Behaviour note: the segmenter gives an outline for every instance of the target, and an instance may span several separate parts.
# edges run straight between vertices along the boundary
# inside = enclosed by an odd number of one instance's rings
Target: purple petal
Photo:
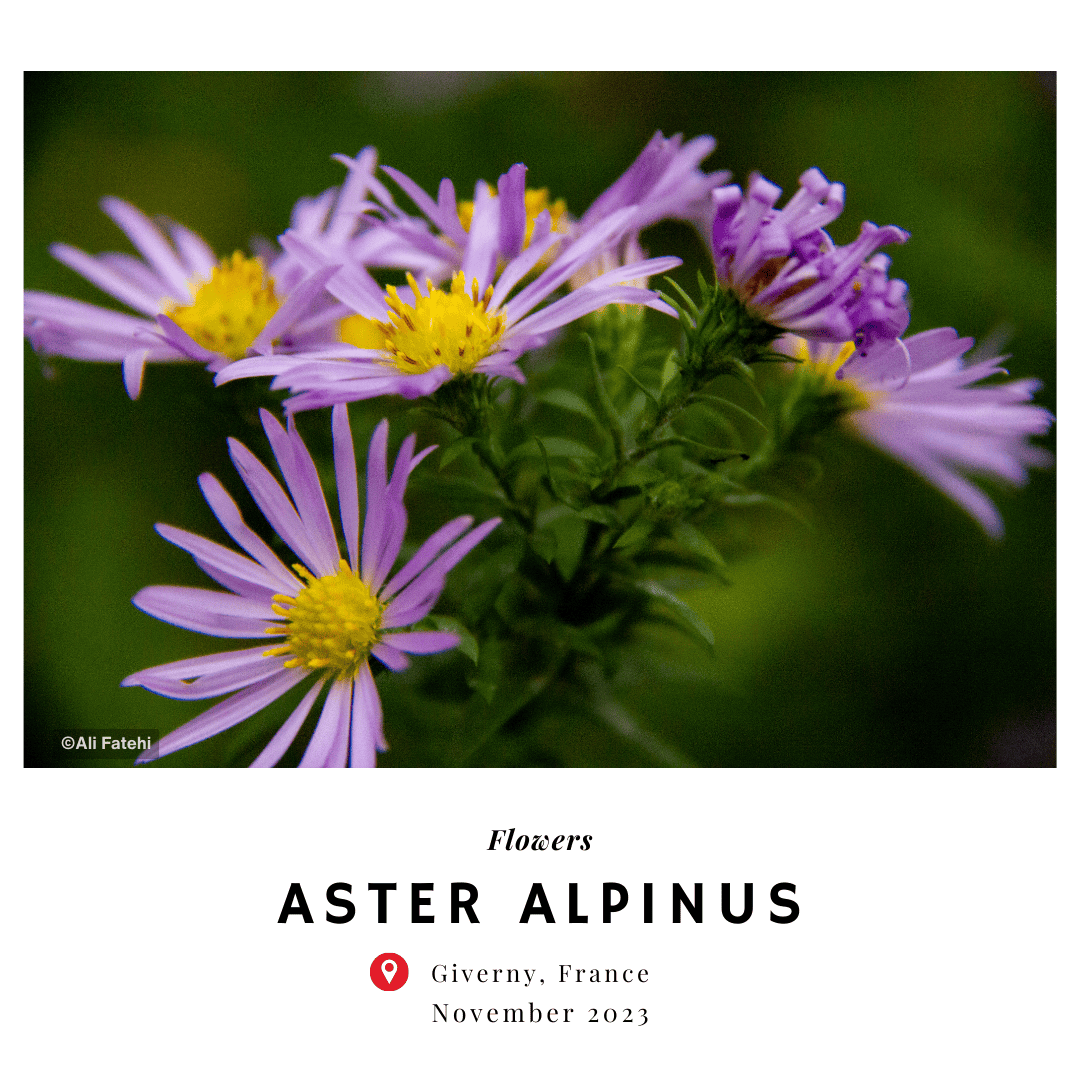
[[[144,370],[148,355],[148,350],[142,349],[126,354],[122,362],[122,369],[125,389],[129,397],[133,400],[137,399],[141,391]]]
[[[380,599],[385,601],[391,598],[411,581],[441,552],[444,547],[456,539],[473,523],[473,518],[467,514],[449,522],[429,537],[396,575],[391,579],[380,593]]]
[[[212,250],[201,237],[178,223],[169,223],[168,228],[173,241],[185,265],[185,271],[189,282],[193,279],[209,281],[214,267],[217,261]]]
[[[283,670],[259,683],[249,686],[214,706],[166,736],[136,760],[136,764],[141,764],[204,740],[248,718],[285,693],[311,673],[303,667]]]
[[[340,555],[332,523],[316,468],[304,443],[291,424],[288,433],[268,410],[262,409],[259,416],[297,511],[306,537],[317,556],[316,564],[308,566],[319,577],[336,574],[339,567]]]
[[[374,767],[376,748],[386,751],[388,747],[383,732],[381,702],[369,666],[366,662],[360,667],[357,677],[354,681],[353,695],[350,767]]]
[[[335,471],[340,513],[350,565],[355,573],[359,570],[359,506],[358,481],[354,446],[349,421],[347,405],[341,404],[333,407],[332,416],[332,425]]]
[[[379,642],[372,646],[371,653],[388,668],[394,671],[403,671],[409,666],[410,662],[407,656],[396,648],[383,642]]]
[[[460,636],[454,633],[439,631],[414,631],[403,633],[386,635],[382,640],[383,644],[388,644],[403,652],[419,655],[431,654],[454,648],[460,644]]]
[[[189,294],[189,275],[165,237],[146,215],[133,206],[117,198],[102,199],[101,206],[105,213],[115,221],[153,268],[168,285],[174,296],[185,299]]]
[[[292,574],[276,554],[244,521],[237,505],[221,484],[212,474],[202,473],[199,478],[200,489],[219,522],[232,539],[267,570],[280,592],[293,596],[297,594],[302,586],[301,581]]]
[[[323,687],[325,680],[321,680],[310,689],[290,716],[263,750],[251,764],[251,768],[270,768],[276,765],[294,740],[306,719],[317,696]]]
[[[512,166],[508,172],[500,176],[497,184],[500,214],[499,231],[499,250],[504,259],[513,258],[520,251],[524,238],[527,220],[524,198],[526,182],[526,165],[519,163]]]
[[[275,339],[280,337],[302,317],[307,314],[313,302],[324,293],[326,283],[335,272],[335,267],[329,266],[321,269],[310,275],[291,291],[275,314],[269,319],[263,329],[249,347],[256,352],[263,353],[270,350]]]
[[[476,281],[480,294],[484,293],[493,280],[499,249],[499,200],[491,195],[485,183],[478,181],[474,197],[474,211],[462,259],[462,270],[464,274],[466,293]]]
[[[242,638],[263,637],[267,627],[275,622],[276,617],[266,603],[231,594],[190,587],[176,586],[150,586],[139,591],[132,601],[135,606],[155,617],[184,628],[221,637]]]
[[[193,700],[217,697],[264,680],[284,668],[281,656],[260,656],[254,657],[245,664],[237,664],[229,670],[203,676],[191,682],[143,674],[137,684],[157,694],[178,700]]]
[[[386,525],[387,449],[389,422],[384,418],[375,429],[369,446],[367,462],[366,507],[362,544],[361,577],[365,584],[369,587],[376,568],[379,554],[382,548],[384,532]]]
[[[352,687],[349,681],[339,679],[332,682],[314,733],[299,763],[299,767],[342,767],[345,763],[345,749],[347,751]]]
[[[168,287],[162,282],[160,296],[149,295],[145,290],[134,285],[114,269],[80,250],[65,244],[53,244],[49,249],[53,257],[75,271],[101,289],[139,311],[152,316],[161,311],[162,301],[169,296]],[[175,298],[182,301],[187,295],[186,291]]]
[[[229,442],[230,455],[252,497],[267,520],[279,535],[310,570],[320,563],[319,555],[310,541],[299,516],[283,490],[267,468],[242,444],[230,437]]]
[[[158,523],[154,528],[163,538],[195,556],[202,562],[275,593],[280,591],[280,584],[277,577],[260,564],[237,553],[228,548],[193,533],[165,524]]]
[[[129,676],[120,683],[121,687],[143,685],[143,677],[150,677],[160,681],[184,682],[210,675],[214,675],[241,667],[263,656],[267,646],[264,644],[256,647],[204,655],[184,660],[171,662],[144,669]]]
[[[398,616],[407,611],[420,599],[430,594],[433,584],[444,580],[447,573],[455,566],[501,522],[501,518],[493,518],[473,529],[450,547],[440,556],[395,598],[391,602],[384,611],[383,626],[391,628],[404,624],[395,620]]]

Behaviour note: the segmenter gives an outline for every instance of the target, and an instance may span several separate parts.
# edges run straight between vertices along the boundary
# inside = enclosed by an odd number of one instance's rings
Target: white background
[[[4,797],[5,1058],[12,1076],[142,1078],[334,1076],[650,1076],[1048,1078],[1076,1075],[1076,771],[1072,764],[1075,578],[1066,558],[1062,571],[1060,769],[1048,771],[372,772],[362,775],[196,774],[168,771],[21,771],[18,619],[8,618],[9,717]],[[166,10],[130,3],[26,10],[9,19],[4,72],[8,188],[17,201],[21,68],[98,66],[465,67],[835,66],[1053,68],[1057,7],[914,3],[898,10],[839,4],[815,13],[802,6],[660,10],[644,4],[531,8],[378,10],[262,11],[222,3]],[[520,1006],[575,1007],[571,1025],[436,1024],[431,1004]],[[536,967],[548,982],[535,992],[432,984],[431,965]],[[590,853],[487,852],[491,828],[593,834]],[[559,965],[649,968],[648,985],[605,989],[553,985]],[[1063,352],[1058,473],[1072,496],[1075,365]],[[669,922],[670,882],[704,882],[704,924]],[[382,951],[398,951],[410,962],[410,982],[394,994],[374,989],[367,966]],[[720,917],[720,884],[756,883],[754,918],[734,927]],[[342,927],[325,923],[324,888],[339,880],[353,882],[358,917]],[[448,924],[449,881],[478,885],[480,926]],[[767,891],[775,881],[795,881],[801,916],[787,927],[768,922]],[[1075,316],[1074,216],[1062,203],[1064,324]],[[1060,82],[1063,177],[1076,157],[1071,71]],[[435,925],[411,926],[406,903],[410,881],[433,881]],[[559,924],[517,923],[532,881],[544,881]],[[647,1026],[584,1023],[590,1005],[647,1007]],[[317,922],[276,923],[290,881],[302,881]],[[607,927],[598,922],[602,881],[626,884],[632,904]],[[367,881],[398,881],[388,926],[375,925]],[[577,880],[589,925],[566,924],[566,882]],[[21,520],[18,470],[4,470],[9,524]],[[18,257],[8,260],[7,326],[16,326]],[[640,922],[640,884],[655,882],[655,923]],[[1074,535],[1071,498],[1060,516],[1063,552]],[[5,447],[19,459],[18,421],[5,428]],[[6,564],[18,576],[18,536]]]
[[[1075,918],[1069,885],[1075,851],[1063,846],[1067,771],[416,772],[219,774],[109,770],[21,774],[10,929],[17,933],[18,1042],[29,1051],[18,1076],[79,1076],[90,1062],[112,1077],[390,1075],[549,1076],[552,1071],[637,1077],[686,1071],[732,1077],[1065,1077],[1067,1029],[1076,1021],[1067,948]],[[576,1009],[568,1024],[435,1023],[433,1007],[529,1007]],[[543,988],[435,984],[430,971],[436,965],[535,968]],[[592,833],[589,852],[488,852],[491,829],[512,827],[520,833]],[[645,986],[557,986],[559,965],[649,969]],[[390,950],[406,957],[409,982],[395,993],[376,990],[367,973],[373,957]],[[704,883],[704,922],[670,920],[670,884]],[[449,883],[461,880],[477,885],[479,925],[449,923]],[[795,882],[801,917],[789,926],[769,922],[768,890],[778,881]],[[755,882],[755,913],[747,924],[729,926],[720,913],[720,886],[730,880],[738,912],[744,882]],[[336,881],[351,881],[358,915],[347,925],[326,922],[325,889]],[[533,881],[543,882],[558,923],[518,922]],[[316,922],[277,922],[291,881],[301,881]],[[610,879],[628,887],[631,903],[607,925],[601,923],[601,885]],[[586,1023],[592,1007],[648,1009],[648,1025]],[[410,923],[409,886],[433,881],[432,926]],[[385,927],[377,924],[369,881],[397,881]],[[567,887],[576,880],[586,925],[567,924]],[[654,924],[641,921],[641,887],[654,882]]]

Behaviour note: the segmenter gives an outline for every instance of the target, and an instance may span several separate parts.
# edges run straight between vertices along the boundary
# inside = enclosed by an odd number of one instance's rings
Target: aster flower
[[[640,231],[665,219],[686,220],[692,223],[708,245],[713,215],[711,191],[731,178],[728,171],[702,172],[700,164],[715,148],[715,138],[700,136],[683,145],[682,134],[667,138],[658,130],[638,157],[620,178],[596,199],[578,222],[572,222],[571,231],[580,233],[614,210],[633,205],[638,207],[625,235],[600,254],[597,259],[577,272],[571,282],[573,288],[581,287],[593,278],[619,266],[630,264],[646,257],[639,244]]]
[[[451,273],[446,254],[437,247],[433,253],[414,239],[419,233],[428,234],[426,221],[412,218],[397,207],[391,194],[375,175],[377,156],[376,148],[368,146],[354,158],[336,154],[333,159],[347,167],[348,175],[341,188],[334,188],[313,199],[301,199],[294,209],[288,235],[303,240],[308,251],[317,251],[325,265],[350,262],[367,267],[399,268],[443,282]],[[281,256],[278,266],[287,265],[305,277],[302,261],[286,250]],[[394,228],[385,227],[388,220],[394,224]]]
[[[712,230],[712,247],[719,282],[733,290],[752,312],[765,321],[809,339],[839,342],[897,338],[906,328],[910,317],[905,304],[906,285],[900,281],[887,279],[888,257],[875,253],[882,245],[905,242],[909,235],[895,226],[880,227],[866,221],[856,241],[837,248],[823,228],[838,217],[844,207],[844,185],[829,182],[818,169],[809,169],[800,178],[800,189],[781,210],[774,209],[782,189],[753,173],[745,195],[736,184],[714,190],[715,212]]]
[[[423,287],[410,275],[408,289],[380,289],[362,264],[345,263],[326,282],[327,290],[357,313],[341,325],[346,344],[292,355],[247,358],[227,367],[216,376],[219,384],[237,378],[274,375],[273,388],[286,387],[297,394],[285,403],[289,412],[394,393],[412,399],[429,394],[451,379],[472,374],[526,381],[515,363],[524,352],[542,345],[554,331],[585,314],[612,303],[643,304],[674,314],[654,292],[620,282],[667,271],[681,263],[676,257],[646,260],[601,275],[587,286],[534,311],[628,225],[638,208],[629,206],[601,218],[591,229],[564,247],[549,267],[519,291],[513,292],[560,237],[553,230],[548,210],[538,215],[528,244],[497,273],[506,228],[525,228],[516,198],[511,205],[478,183],[472,226],[465,236],[462,263],[447,289],[438,289],[429,279]],[[310,273],[325,269],[322,254],[300,237],[288,233],[281,238],[284,248],[302,260]]]
[[[231,695],[165,737],[139,759],[139,763],[200,742],[248,718],[312,675],[315,683],[253,764],[275,766],[296,736],[323,687],[328,689],[320,718],[300,764],[304,766],[374,766],[376,749],[386,750],[381,707],[368,656],[397,671],[408,666],[408,655],[441,652],[460,643],[455,633],[406,629],[428,615],[441,593],[447,573],[500,523],[498,517],[471,529],[472,517],[459,517],[440,527],[392,577],[408,524],[403,499],[408,475],[435,447],[414,454],[415,435],[405,438],[387,482],[388,420],[378,424],[368,449],[365,527],[361,538],[356,463],[346,407],[333,410],[332,427],[338,498],[348,560],[343,560],[315,465],[294,426],[287,430],[264,409],[261,419],[289,493],[245,446],[230,439],[230,454],[251,495],[271,525],[300,561],[291,571],[242,518],[235,502],[212,474],[201,475],[200,486],[217,519],[247,555],[167,524],[156,526],[160,535],[193,555],[197,564],[229,592],[159,585],[141,590],[132,601],[143,611],[178,626],[221,637],[264,639],[254,648],[214,654],[148,668],[124,679],[122,686],[138,685],[168,697],[192,700]],[[284,640],[268,648],[264,634]]]
[[[973,516],[992,538],[1003,535],[1002,517],[988,496],[964,475],[972,472],[1020,486],[1027,482],[1027,467],[1046,467],[1053,461],[1048,451],[1028,444],[1028,436],[1045,434],[1054,419],[1047,410],[1029,403],[1040,384],[1036,379],[1021,379],[979,386],[973,385],[995,374],[1007,374],[998,356],[967,364],[962,357],[973,344],[972,338],[960,338],[952,328],[938,328],[902,340],[882,341],[858,350],[853,341],[842,345],[812,342],[786,334],[775,348],[804,362],[805,376],[823,380],[829,389],[841,391],[848,424],[866,440],[907,465]]]
[[[126,390],[133,399],[139,394],[146,363],[199,360],[215,373],[250,350],[268,347],[277,339],[281,348],[300,347],[334,339],[326,330],[326,319],[303,322],[322,293],[327,271],[310,275],[237,252],[219,262],[203,239],[179,224],[168,223],[169,238],[144,213],[118,198],[105,198],[101,207],[121,228],[144,258],[118,253],[91,256],[66,244],[52,245],[52,255],[104,291],[140,313],[138,317],[36,290],[25,292],[24,329],[37,351],[81,360],[121,362]]]

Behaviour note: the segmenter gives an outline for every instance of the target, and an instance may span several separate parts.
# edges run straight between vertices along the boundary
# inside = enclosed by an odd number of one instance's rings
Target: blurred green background
[[[654,131],[715,135],[719,147],[706,166],[730,169],[740,184],[756,168],[790,192],[810,164],[847,185],[847,209],[830,231],[839,244],[853,239],[862,220],[900,224],[913,239],[890,253],[912,299],[911,333],[945,324],[978,338],[1007,328],[1011,372],[1044,380],[1038,402],[1055,409],[1055,85],[1053,76],[1028,74],[713,75],[701,74],[28,74],[26,78],[25,285],[110,305],[95,289],[47,255],[50,242],[65,241],[91,252],[131,249],[97,205],[111,194],[195,228],[222,255],[286,228],[293,201],[340,183],[344,172],[329,156],[369,145],[431,192],[448,175],[462,192],[524,160],[531,186],[546,186],[577,215],[626,168]],[[822,444],[825,478],[810,494],[812,528],[778,519],[767,543],[733,564],[731,587],[711,586],[684,594],[716,633],[715,657],[672,631],[642,632],[615,684],[618,707],[609,727],[576,713],[570,701],[537,702],[522,722],[465,755],[453,705],[433,705],[432,687],[461,681],[469,662],[459,654],[419,661],[406,676],[380,680],[392,750],[379,765],[649,765],[657,760],[615,729],[629,716],[678,753],[668,756],[706,766],[1050,766],[1055,762],[1055,479],[1038,472],[1024,493],[993,492],[1006,521],[1006,540],[994,544],[958,509],[892,460],[839,436]],[[188,557],[154,534],[158,520],[221,538],[195,484],[200,471],[214,471],[234,493],[242,489],[225,451],[229,434],[264,452],[249,390],[215,391],[201,367],[151,367],[139,402],[127,400],[118,367],[39,357],[25,348],[25,744],[27,765],[127,765],[122,761],[76,761],[58,749],[59,730],[110,726],[172,730],[201,707],[118,686],[125,674],[149,665],[230,646],[150,619],[128,602],[147,583],[207,584]],[[279,717],[269,714],[161,762],[193,765],[249,762]],[[643,237],[649,253],[683,256],[677,276],[687,287],[708,260],[688,227],[664,224]],[[399,401],[352,407],[358,446],[382,414],[392,415],[395,442],[419,424]],[[300,423],[306,437],[327,438],[317,415]]]

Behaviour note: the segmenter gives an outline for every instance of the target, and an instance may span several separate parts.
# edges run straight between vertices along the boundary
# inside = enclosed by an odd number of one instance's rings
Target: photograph
[[[24,348],[25,768],[225,767],[871,769],[1056,767],[1056,75],[1052,72],[574,72],[26,72],[25,79]]]

